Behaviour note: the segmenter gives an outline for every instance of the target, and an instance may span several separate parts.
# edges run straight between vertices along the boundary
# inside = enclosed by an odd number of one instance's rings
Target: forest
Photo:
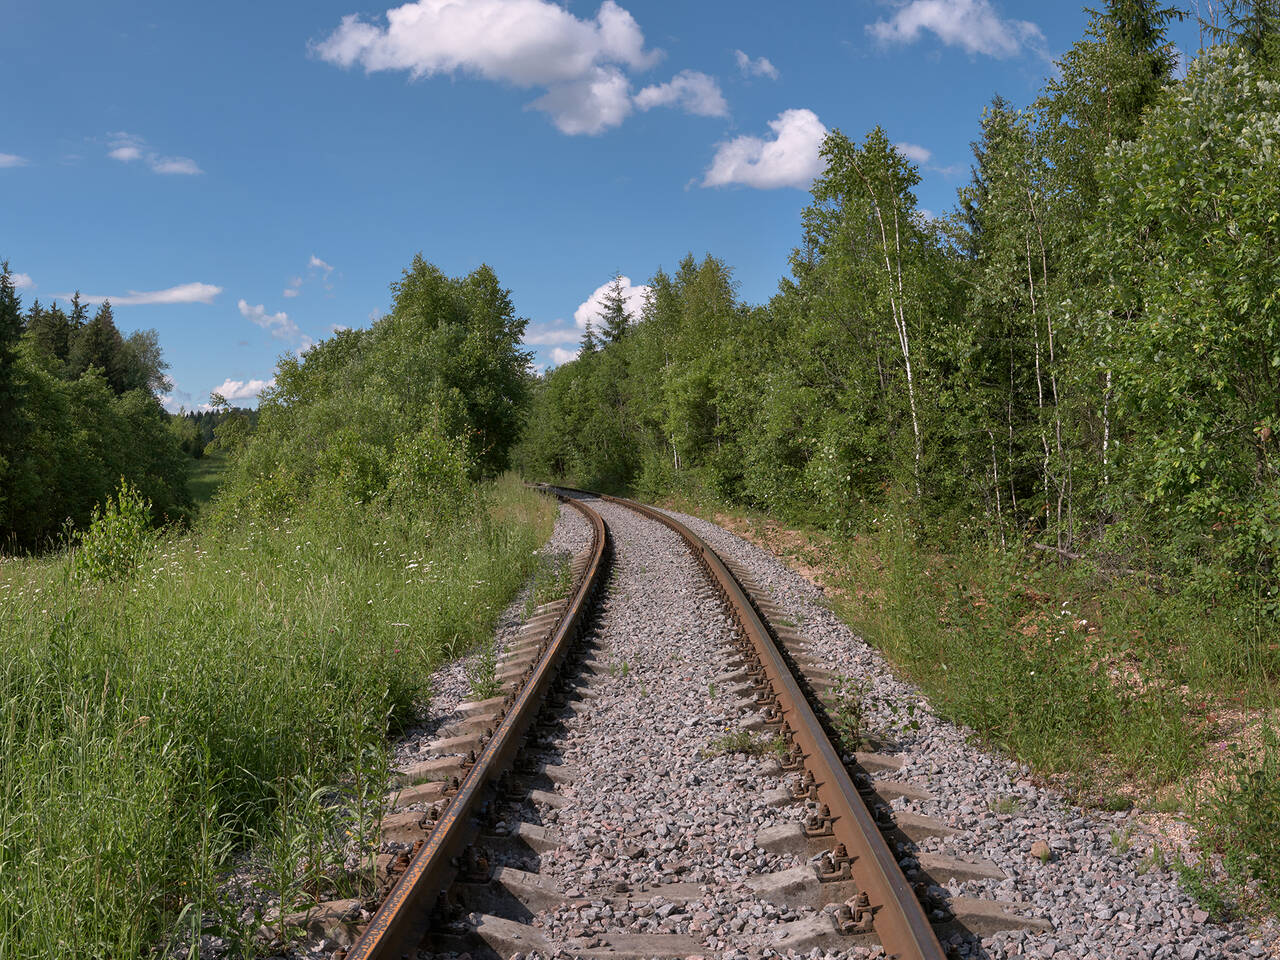
[[[969,181],[946,217],[926,215],[913,192],[921,176],[883,129],[828,135],[788,272],[767,304],[741,302],[730,265],[709,254],[654,272],[640,316],[628,316],[618,280],[575,358],[540,378],[515,460],[526,475],[671,502],[713,517],[725,513],[806,528],[833,577],[835,608],[927,692],[937,709],[1058,780],[1084,804],[1196,810],[1202,832],[1235,877],[1263,883],[1273,909],[1280,903],[1280,749],[1265,720],[1275,712],[1280,671],[1280,234],[1280,13],[1272,3],[1228,4],[1196,58],[1182,64],[1166,33],[1178,11],[1146,0],[1109,0],[1026,107],[996,96],[982,112]],[[1207,796],[1187,787],[1211,772],[1216,786]],[[1214,889],[1203,874],[1186,882]]]
[[[1115,0],[1093,18],[1034,104],[1020,109],[997,96],[983,112],[971,177],[950,217],[930,220],[916,206],[917,171],[878,127],[857,140],[835,130],[822,148],[826,166],[802,215],[803,231],[777,295],[760,307],[739,302],[730,266],[710,255],[655,272],[642,317],[626,317],[619,288],[583,338],[579,358],[550,372],[538,385],[518,461],[531,473],[656,494],[693,477],[725,500],[839,529],[856,529],[889,508],[907,511],[941,543],[957,532],[1003,546],[1031,543],[1066,558],[1087,554],[1102,565],[1176,577],[1201,591],[1207,603],[1247,594],[1268,617],[1277,611],[1280,331],[1277,327],[1280,94],[1272,23],[1240,22],[1235,40],[1208,48],[1180,75],[1164,29],[1174,13],[1148,2]]]

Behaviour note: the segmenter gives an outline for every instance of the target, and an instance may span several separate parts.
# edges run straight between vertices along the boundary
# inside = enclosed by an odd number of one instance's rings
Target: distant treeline
[[[1258,609],[1276,612],[1280,531],[1280,86],[1277,4],[1230,3],[1216,40],[1181,75],[1165,29],[1174,12],[1148,0],[1110,0],[1059,62],[1039,98],[1022,110],[997,97],[983,113],[970,181],[951,216],[935,220],[916,205],[917,169],[878,127],[859,142],[836,130],[824,143],[825,174],[815,180],[788,276],[765,306],[741,304],[728,266],[713,257],[683,259],[673,276],[659,270],[640,318],[628,318],[618,288],[576,358],[541,379],[518,460],[528,474],[657,493],[694,478],[732,501],[853,531],[896,509],[936,543],[1039,544],[1061,558],[1086,554],[1114,567],[1170,574],[1213,597],[1242,589]]]
[[[124,337],[115,325],[110,302],[103,302],[91,316],[77,293],[68,311],[34,301],[24,313],[6,262],[0,275],[0,551],[37,548],[51,542],[68,523],[81,528],[89,521],[94,505],[104,501],[125,477],[153,503],[156,519],[185,519],[192,504],[186,486],[189,458],[156,395],[171,388],[155,330],[144,330]]]
[[[179,438],[181,450],[194,459],[202,458],[206,450],[216,438],[217,427],[233,419],[244,421],[250,431],[257,426],[258,411],[254,409],[227,406],[208,410],[184,411],[177,415],[179,421],[170,425]]]

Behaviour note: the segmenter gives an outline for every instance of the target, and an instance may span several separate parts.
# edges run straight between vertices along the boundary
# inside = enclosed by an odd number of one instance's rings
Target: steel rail
[[[456,873],[455,861],[478,831],[476,820],[488,785],[509,769],[583,620],[592,597],[606,569],[611,544],[608,529],[599,514],[572,498],[560,497],[585,515],[593,530],[592,555],[585,572],[553,634],[532,669],[528,679],[507,709],[504,717],[461,782],[457,792],[415,856],[376,911],[369,924],[349,950],[346,960],[398,960],[415,954],[436,899]]]
[[[657,509],[624,498],[596,495],[603,499],[637,512],[669,528],[682,538],[713,579],[762,663],[769,685],[780,702],[782,715],[804,757],[804,763],[815,776],[818,800],[829,808],[832,819],[833,842],[843,842],[852,858],[851,874],[860,892],[867,894],[873,914],[872,925],[887,955],[900,960],[944,960],[946,955],[922,907],[877,824],[767,627],[761,620],[749,596],[718,554],[692,530]]]

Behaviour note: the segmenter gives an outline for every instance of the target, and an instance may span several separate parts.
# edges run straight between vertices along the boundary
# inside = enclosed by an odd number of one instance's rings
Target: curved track
[[[813,810],[803,830],[807,839],[828,849],[819,864],[820,879],[844,881],[858,892],[833,915],[835,933],[863,938],[873,934],[888,956],[906,960],[941,960],[945,955],[929,919],[882,832],[888,826],[863,797],[810,702],[814,692],[767,621],[768,599],[757,595],[704,540],[666,513],[625,499],[601,496],[605,500],[643,515],[678,534],[714,586],[736,626],[743,668],[769,725],[787,744],[786,768],[803,777],[795,799],[809,801]],[[587,518],[592,528],[592,550],[576,568],[572,593],[546,639],[528,656],[522,682],[495,707],[496,727],[483,731],[478,750],[455,786],[446,790],[427,833],[346,956],[346,960],[397,960],[415,955],[441,893],[475,862],[468,849],[478,832],[480,819],[500,778],[511,769],[542,704],[553,687],[574,639],[581,633],[594,597],[607,574],[611,552],[609,530],[602,517],[579,498],[598,495],[561,488],[553,491]]]

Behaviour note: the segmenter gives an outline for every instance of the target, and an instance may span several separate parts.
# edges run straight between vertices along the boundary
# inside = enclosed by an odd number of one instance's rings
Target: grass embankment
[[[695,496],[679,499],[678,507],[734,526],[824,581],[836,612],[926,692],[939,715],[973,728],[984,741],[1029,764],[1082,804],[1110,808],[1130,806],[1190,815],[1204,850],[1219,855],[1230,883],[1224,886],[1204,872],[1186,879],[1206,903],[1226,912],[1236,900],[1247,908],[1280,913],[1280,751],[1266,724],[1280,705],[1280,645],[1274,620],[1250,603],[1213,606],[1170,583],[1108,573],[1083,563],[1064,566],[1042,552],[985,549],[945,552],[918,539],[910,525],[887,516],[858,534],[837,538],[813,529],[794,528]]]
[[[348,813],[382,796],[388,732],[430,694],[426,681],[433,667],[487,637],[496,617],[533,569],[535,548],[549,535],[555,506],[544,498],[504,481],[443,527],[415,527],[360,507],[327,510],[305,518],[159,539],[132,577],[108,584],[77,581],[69,556],[4,562],[0,569],[0,835],[0,956],[7,958],[83,957],[128,958],[165,946],[175,931],[221,911],[219,889],[232,858],[252,850],[258,870],[287,902],[303,889],[314,895],[341,895],[356,882],[323,862],[344,805]],[[218,933],[240,939],[246,955],[255,952],[246,932],[228,912]]]

